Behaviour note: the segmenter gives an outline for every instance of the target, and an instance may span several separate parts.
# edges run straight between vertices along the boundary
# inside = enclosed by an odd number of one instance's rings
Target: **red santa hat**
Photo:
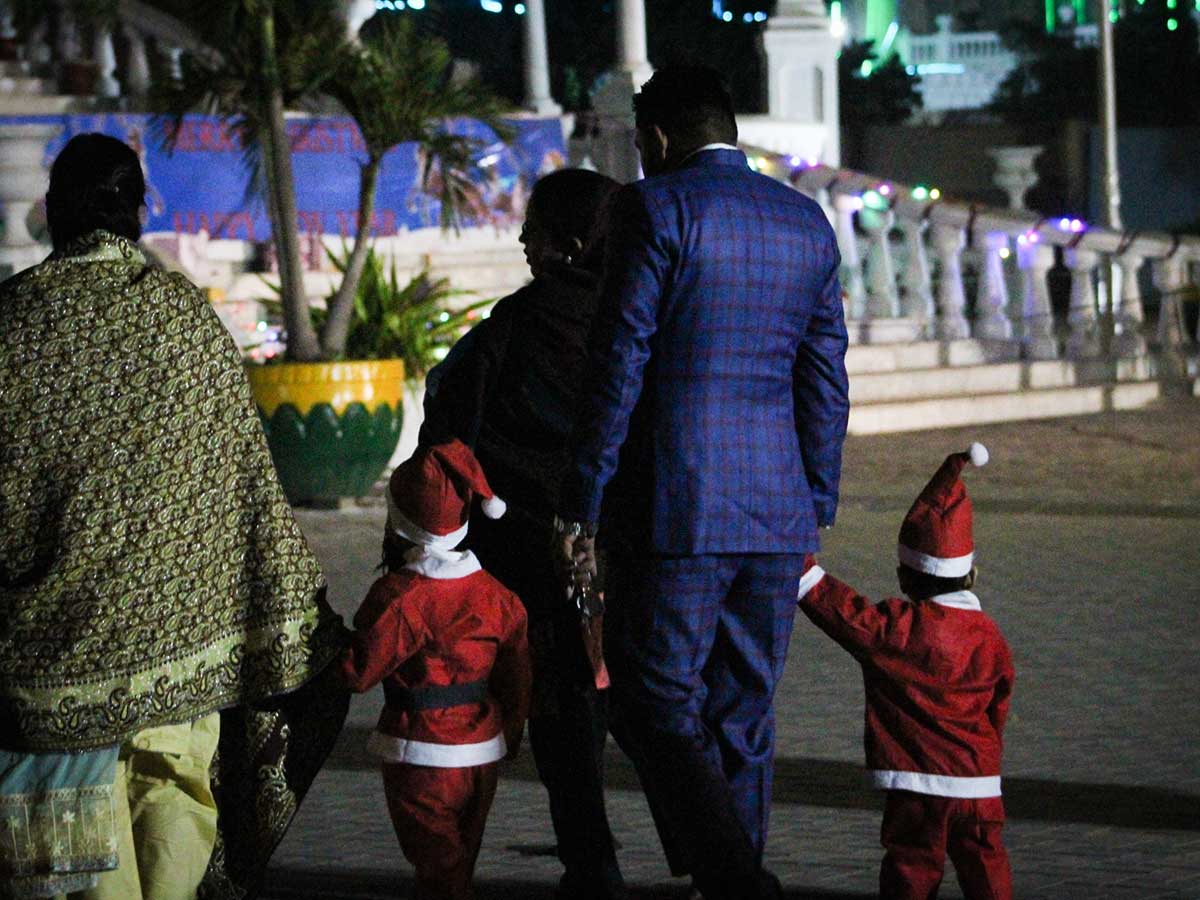
[[[972,505],[960,476],[967,463],[980,467],[989,461],[989,453],[983,445],[976,442],[965,452],[950,454],[917,498],[904,519],[899,534],[898,556],[902,564],[917,571],[940,577],[959,577],[967,575],[973,566],[974,554]]]
[[[493,493],[477,460],[470,449],[459,440],[446,443],[419,447],[409,459],[399,465],[392,474],[387,495],[390,526],[397,535],[422,546],[451,550],[466,536],[470,507],[474,497],[481,497],[483,513],[490,518],[499,518],[506,510],[506,503]]]

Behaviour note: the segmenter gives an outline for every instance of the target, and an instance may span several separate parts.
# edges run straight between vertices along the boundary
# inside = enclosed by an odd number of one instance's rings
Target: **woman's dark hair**
[[[548,232],[556,245],[566,246],[575,238],[585,249],[594,245],[599,232],[604,226],[606,209],[612,196],[621,185],[613,179],[594,171],[571,167],[550,173],[536,182],[528,206],[529,211],[536,215],[540,226]]]
[[[89,133],[73,137],[59,154],[52,165],[46,201],[48,222],[54,247],[60,249],[74,239],[100,229],[136,241],[142,235],[139,214],[147,191],[138,155],[123,142],[103,134]]]
[[[656,71],[633,98],[636,124],[639,129],[657,126],[675,143],[683,147],[692,148],[715,142],[736,144],[738,134],[733,100],[726,81],[719,71],[707,66],[695,65],[672,65]]]

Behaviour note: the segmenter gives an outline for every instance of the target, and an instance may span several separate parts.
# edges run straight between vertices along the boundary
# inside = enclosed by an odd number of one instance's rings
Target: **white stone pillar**
[[[49,64],[53,57],[53,52],[47,41],[47,37],[49,28],[47,19],[43,15],[32,28],[28,35],[25,46],[26,59],[34,66],[43,66]]]
[[[1075,247],[1065,251],[1066,264],[1071,273],[1070,304],[1068,319],[1070,334],[1067,341],[1066,354],[1069,358],[1080,359],[1096,357],[1101,354],[1101,343],[1096,290],[1093,277],[1100,260],[1100,254],[1093,250],[1082,247]]]
[[[965,243],[965,232],[960,226],[936,223],[932,228],[932,242],[940,264],[940,274],[938,289],[939,316],[936,329],[937,338],[944,341],[970,338],[970,327],[964,313],[966,298],[963,284],[961,256]]]
[[[10,274],[40,262],[48,252],[48,248],[40,244],[29,231],[27,220],[33,207],[45,195],[47,180],[44,159],[47,145],[62,132],[62,125],[0,125],[0,201],[3,205],[4,237],[0,244],[0,275]]]
[[[1181,300],[1181,294],[1187,282],[1187,262],[1178,253],[1169,258],[1156,260],[1152,263],[1153,282],[1160,295],[1160,308],[1157,340],[1163,350],[1177,351],[1186,342],[1186,333]]]
[[[618,15],[618,34],[619,70],[629,74],[635,91],[652,76],[652,70],[648,58],[644,0],[619,0],[617,9]],[[530,7],[527,2],[527,15]]]
[[[545,17],[544,0],[524,0],[526,9],[523,20],[525,107],[540,116],[560,116],[563,110],[551,97],[548,51]]]
[[[168,70],[170,77],[174,80],[178,80],[182,79],[183,75],[182,63],[183,51],[182,47],[167,47],[166,52],[168,59]]]
[[[867,265],[867,299],[866,318],[872,320],[896,318],[899,314],[899,298],[889,239],[889,234],[895,222],[895,214],[890,210],[879,210],[869,209],[860,214],[860,225],[867,231],[869,242]]]
[[[65,6],[60,6],[55,49],[60,63],[77,61],[81,54],[79,31],[75,17],[71,10]]]
[[[866,312],[867,298],[860,252],[853,219],[854,213],[862,208],[862,199],[856,195],[834,192],[832,198],[835,215],[835,228],[841,260],[840,283],[847,296],[847,318],[862,318]]]
[[[1003,232],[988,232],[983,239],[983,266],[976,299],[976,336],[982,339],[1008,341],[1012,339],[1012,327],[1007,312],[1009,300],[1004,264],[1004,251],[1008,250],[1008,236]]]
[[[907,253],[907,263],[901,277],[904,290],[903,303],[903,315],[919,323],[921,336],[930,336],[936,319],[936,305],[933,297],[930,270],[925,242],[926,222],[918,218],[904,218],[900,223],[904,236]]]
[[[1148,345],[1142,332],[1144,324],[1144,304],[1138,276],[1146,257],[1128,250],[1116,259],[1112,267],[1115,288],[1113,302],[1115,313],[1113,350],[1118,357],[1136,358],[1146,355]]]
[[[342,0],[343,6],[343,15],[345,19],[347,31],[347,38],[353,42],[358,40],[360,29],[365,22],[376,14],[377,10],[375,0]]]
[[[1049,360],[1058,358],[1058,352],[1049,287],[1048,276],[1054,265],[1054,246],[1027,238],[1018,241],[1018,263],[1023,276],[1023,292],[1021,341],[1025,358],[1035,360]]]
[[[128,71],[126,81],[127,93],[136,97],[144,97],[149,91],[151,79],[146,42],[141,32],[134,25],[125,25],[123,31],[129,46]]]
[[[120,96],[120,84],[115,76],[117,64],[112,31],[107,25],[99,24],[95,27],[93,43],[93,58],[97,68],[96,92],[99,97],[114,98]]]
[[[1004,146],[993,148],[987,151],[996,163],[996,171],[993,176],[993,182],[1008,194],[1010,210],[1025,210],[1024,197],[1028,190],[1035,186],[1039,178],[1033,165],[1043,151],[1042,146]]]
[[[823,126],[825,132],[821,161],[833,167],[840,165],[837,56],[840,50],[840,42],[832,33],[829,19],[822,0],[781,0],[763,35],[763,47],[767,58],[768,108],[771,119],[809,126]]]

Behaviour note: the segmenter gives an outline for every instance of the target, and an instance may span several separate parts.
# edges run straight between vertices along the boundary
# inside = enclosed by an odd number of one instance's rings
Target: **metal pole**
[[[1110,0],[1097,0],[1098,7],[1097,23],[1100,34],[1099,70],[1100,84],[1100,122],[1104,143],[1104,187],[1106,226],[1115,229],[1121,229],[1119,176],[1118,160],[1116,98],[1113,26],[1110,16]]]
[[[1111,0],[1097,0],[1098,9],[1096,19],[1100,37],[1099,70],[1100,123],[1104,142],[1104,170],[1103,185],[1105,204],[1105,223],[1110,229],[1121,230],[1119,177],[1117,140],[1118,136],[1117,125],[1113,24],[1110,16]],[[1114,315],[1117,295],[1121,292],[1123,275],[1120,261],[1108,256],[1102,268],[1103,295],[1100,301],[1100,310],[1104,317],[1104,338],[1111,341],[1111,330],[1115,323]]]

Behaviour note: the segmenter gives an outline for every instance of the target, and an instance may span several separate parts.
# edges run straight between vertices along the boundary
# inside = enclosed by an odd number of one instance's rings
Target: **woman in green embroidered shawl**
[[[348,698],[327,674],[343,642],[342,623],[324,601],[324,580],[278,485],[236,347],[199,290],[184,278],[150,266],[137,245],[145,188],[138,158],[126,145],[103,135],[80,135],[67,144],[52,168],[46,207],[55,251],[46,261],[0,284],[0,896],[42,896],[81,889],[85,898],[245,897],[258,892],[266,863],[342,725]]]

